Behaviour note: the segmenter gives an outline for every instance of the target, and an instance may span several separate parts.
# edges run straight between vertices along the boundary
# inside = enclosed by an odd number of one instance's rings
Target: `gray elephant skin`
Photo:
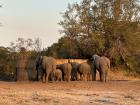
[[[52,72],[52,74],[54,78],[55,81],[62,81],[62,71],[60,69],[56,69],[56,70]]]
[[[79,65],[78,73],[80,74],[80,79],[85,81],[89,81],[90,80],[91,72],[91,66],[86,62],[82,63]]]
[[[37,79],[38,77],[38,73],[39,75],[38,71],[41,70],[42,71],[41,75],[42,74],[41,78],[42,80],[43,83],[45,78],[45,82],[48,82],[49,77],[51,76],[51,79],[53,82],[54,78],[54,77],[50,74],[56,70],[56,61],[53,57],[41,56],[40,56],[37,61],[36,63],[37,75]]]
[[[64,81],[70,81],[71,77],[71,73],[72,67],[70,63],[66,63],[58,65],[57,64],[57,69],[61,69],[62,71],[62,76]]]
[[[71,76],[71,80],[74,81],[79,80],[78,75],[79,75],[78,71],[79,67],[80,64],[76,62],[70,62],[70,63],[72,67]]]
[[[101,57],[95,54],[95,55],[92,56],[93,62],[93,78],[94,82],[96,79],[96,75],[97,69],[99,71],[100,79],[100,81],[106,82],[107,80],[108,72],[110,69],[110,61],[107,57],[103,56],[101,56]]]

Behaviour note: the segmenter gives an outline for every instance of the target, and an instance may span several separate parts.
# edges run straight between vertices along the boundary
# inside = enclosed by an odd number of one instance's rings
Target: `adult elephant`
[[[66,63],[58,65],[57,64],[57,69],[61,69],[62,71],[62,76],[64,81],[70,81],[71,77],[71,73],[72,67],[70,63]]]
[[[55,78],[51,75],[53,71],[54,72],[56,69],[56,61],[53,57],[41,56],[40,56],[37,61],[36,64],[37,73],[37,77],[38,79],[38,74],[40,73],[38,73],[40,69],[42,71],[42,75],[41,78],[43,83],[44,81],[45,78],[45,82],[49,82],[48,81],[50,75],[51,77],[52,82],[54,79]]]
[[[107,57],[103,56],[101,56],[101,57],[95,54],[95,55],[92,56],[93,62],[93,80],[96,80],[96,75],[97,69],[99,71],[100,79],[100,81],[102,81],[106,82],[107,80],[108,71],[110,70],[110,61]]]
[[[72,67],[71,76],[71,80],[75,81],[79,79],[78,76],[79,75],[78,72],[79,66],[80,64],[76,62],[70,62],[70,63]]]
[[[79,65],[78,72],[80,75],[80,79],[82,80],[89,81],[90,80],[91,70],[91,64],[90,66],[87,62],[83,62],[85,63],[82,63]]]

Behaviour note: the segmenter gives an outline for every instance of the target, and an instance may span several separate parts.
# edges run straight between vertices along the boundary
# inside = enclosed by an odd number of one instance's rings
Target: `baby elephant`
[[[62,71],[60,69],[56,69],[53,73],[53,74],[55,81],[62,81]]]

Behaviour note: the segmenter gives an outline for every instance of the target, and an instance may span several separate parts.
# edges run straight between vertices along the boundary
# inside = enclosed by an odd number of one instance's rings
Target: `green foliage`
[[[13,80],[16,68],[17,59],[20,55],[22,51],[23,52],[27,55],[29,61],[35,61],[35,60],[37,56],[39,52],[40,54],[41,48],[41,40],[38,38],[34,40],[30,39],[18,38],[16,41],[11,43],[11,46],[7,47],[9,48],[1,47],[0,48],[0,80]],[[31,66],[34,64],[27,64]]]
[[[81,4],[76,3],[72,4],[69,4],[67,10],[62,14],[63,20],[61,20],[59,24],[62,26],[63,30],[60,31],[65,35],[66,35],[72,39],[76,40],[77,43],[81,53],[82,53],[82,56],[86,56],[84,57],[90,56],[96,53],[101,55],[105,55],[109,57],[111,60],[113,65],[115,66],[124,64],[125,66],[128,62],[132,63],[134,69],[138,67],[138,62],[136,62],[138,58],[139,57],[133,57],[140,47],[140,1],[136,0],[124,0],[126,1],[120,0],[82,0]],[[129,57],[135,59],[131,62],[127,58]]]
[[[58,43],[54,43],[51,47],[48,47],[48,48],[45,55],[50,56],[52,56],[56,58],[74,58],[78,57],[79,53],[78,55],[79,51],[78,53],[78,45],[75,40],[68,38],[70,37],[65,36],[61,38],[58,40]]]
[[[11,56],[10,55],[10,51],[9,53],[8,48],[2,47],[0,47],[0,80],[7,79],[5,80],[9,80],[11,78],[9,77],[12,72],[12,66],[10,62]]]

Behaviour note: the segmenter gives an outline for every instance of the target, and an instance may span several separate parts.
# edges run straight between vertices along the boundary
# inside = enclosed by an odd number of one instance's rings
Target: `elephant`
[[[62,81],[62,71],[60,69],[56,69],[56,70],[52,72],[53,77],[54,75],[54,80],[57,81]]]
[[[41,56],[40,56],[37,61],[36,64],[37,73],[37,77],[38,79],[39,70],[43,71],[42,72],[41,75],[42,73],[41,78],[43,83],[44,81],[45,78],[45,82],[48,82],[50,76],[51,76],[51,80],[54,81],[54,77],[50,74],[56,70],[56,61],[53,57]]]
[[[110,70],[110,61],[107,57],[103,56],[101,56],[101,57],[95,54],[92,56],[93,62],[93,79],[95,82],[96,78],[96,72],[98,69],[100,77],[100,81],[106,82],[107,80],[108,71]]]
[[[71,77],[71,73],[72,67],[70,63],[65,63],[63,64],[57,65],[57,69],[61,69],[62,71],[62,76],[64,81],[68,81],[69,82]]]
[[[78,76],[79,75],[78,70],[80,64],[76,62],[70,62],[70,63],[72,67],[71,76],[71,80],[74,81],[78,80],[79,79]]]
[[[80,75],[80,79],[82,80],[89,81],[90,79],[91,71],[91,67],[87,62],[83,62],[85,63],[82,63],[79,65],[78,72]]]

